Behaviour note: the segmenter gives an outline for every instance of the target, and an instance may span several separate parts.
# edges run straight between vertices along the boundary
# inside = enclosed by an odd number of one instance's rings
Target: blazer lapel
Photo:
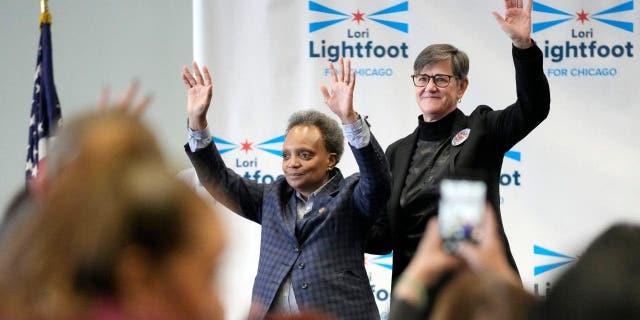
[[[394,158],[392,167],[393,185],[392,195],[393,199],[390,199],[391,203],[397,208],[399,205],[399,201],[406,177],[410,164],[414,148],[418,135],[418,128],[412,134],[403,139],[403,141],[398,145],[394,155],[390,155]]]
[[[286,212],[283,217],[285,221],[286,228],[288,232],[292,237],[294,239],[296,239],[295,234],[295,230],[297,218],[297,200],[294,192],[290,198],[288,203]]]
[[[464,129],[466,129],[468,124],[467,117],[460,109],[457,109],[453,112],[456,112],[455,120],[452,126],[451,132],[448,143],[452,144],[452,140],[455,135]],[[462,149],[464,145],[464,141],[463,143],[456,146],[451,146],[451,151],[448,162],[449,162],[448,168],[449,170],[449,174],[455,174],[455,161],[458,154]],[[474,132],[470,132],[469,135],[474,134]]]
[[[279,198],[280,202],[277,209],[275,209],[279,211],[278,217],[280,220],[279,226],[282,228],[284,233],[288,234],[290,240],[297,244],[297,241],[295,235],[295,227],[297,211],[296,202],[295,192],[286,182],[280,187]]]
[[[339,169],[335,168],[336,171],[332,179],[317,195],[314,201],[313,208],[310,216],[298,222],[298,230],[297,239],[302,243],[317,233],[321,229],[320,225],[325,221],[328,214],[326,206],[331,203],[331,200],[339,193],[341,184],[343,177]]]

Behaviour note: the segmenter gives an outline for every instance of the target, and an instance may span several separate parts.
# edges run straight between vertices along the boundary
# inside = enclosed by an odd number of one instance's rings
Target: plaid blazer
[[[364,266],[364,254],[363,241],[377,215],[386,204],[390,193],[390,173],[385,154],[372,134],[371,143],[360,149],[351,148],[360,171],[346,178],[336,168],[335,177],[322,190],[314,201],[312,210],[308,217],[296,223],[295,191],[282,176],[270,184],[262,184],[242,177],[226,167],[213,142],[204,148],[192,153],[186,144],[185,149],[202,183],[217,200],[236,213],[262,226],[259,265],[253,288],[253,303],[264,307],[260,318],[265,316],[274,301],[275,295],[289,272],[297,303],[301,310],[311,310],[323,312],[340,319],[379,319],[378,311]]]

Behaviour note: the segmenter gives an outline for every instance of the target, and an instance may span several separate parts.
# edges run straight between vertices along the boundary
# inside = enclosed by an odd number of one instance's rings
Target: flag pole
[[[48,2],[48,0],[40,0],[41,11],[40,18],[40,24],[44,23],[51,24],[52,17],[49,11]]]
[[[47,0],[40,0],[41,8],[39,19],[40,37],[36,63],[34,85],[29,124],[28,145],[25,170],[26,181],[30,188],[38,189],[42,187],[43,171],[46,161],[49,145],[54,138],[55,130],[61,122],[62,116],[53,77],[53,69],[51,37],[51,16]]]

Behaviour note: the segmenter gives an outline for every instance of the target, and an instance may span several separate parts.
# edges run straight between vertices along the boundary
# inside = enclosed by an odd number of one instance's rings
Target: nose
[[[426,90],[431,91],[435,91],[439,88],[435,85],[435,79],[431,78],[428,82],[425,88]]]
[[[286,167],[291,168],[296,168],[300,166],[300,162],[297,156],[292,156],[287,160],[285,161]]]

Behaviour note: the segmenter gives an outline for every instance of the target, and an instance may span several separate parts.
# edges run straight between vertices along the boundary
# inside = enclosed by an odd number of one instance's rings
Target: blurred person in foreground
[[[414,257],[401,275],[394,288],[390,314],[391,320],[413,320],[434,319],[438,320],[491,319],[526,319],[535,298],[524,290],[518,275],[511,267],[504,253],[504,248],[500,239],[494,213],[490,205],[487,206],[483,221],[480,226],[478,243],[464,242],[459,243],[455,254],[445,251],[439,231],[437,216],[430,220]],[[442,277],[453,273],[453,279],[445,285],[434,303],[429,302],[435,298],[427,294],[430,288],[441,281]],[[433,304],[433,311],[429,312],[429,304]]]
[[[93,144],[84,140],[90,130],[97,130],[105,134],[105,128],[100,127],[106,123],[124,115],[139,118],[150,104],[151,96],[146,96],[141,99],[135,99],[140,85],[135,81],[114,103],[109,100],[109,89],[102,89],[96,110],[79,116],[73,121],[67,124],[61,123],[54,134],[54,138],[47,156],[38,165],[38,174],[23,188],[18,191],[9,206],[5,209],[0,226],[0,240],[3,233],[17,223],[28,218],[33,212],[39,201],[44,197],[53,181],[59,176],[63,175],[67,167],[76,165],[76,156],[80,149]],[[128,142],[128,146],[135,149],[137,144],[144,144],[153,139],[143,131],[138,138],[133,139],[133,132]]]
[[[261,244],[258,270],[254,281],[252,303],[260,309],[253,315],[260,320],[270,313],[292,313],[316,311],[341,319],[378,319],[379,315],[364,265],[364,239],[373,221],[388,199],[390,184],[390,173],[382,150],[369,130],[368,124],[353,108],[353,94],[355,83],[355,72],[351,71],[349,59],[345,62],[341,57],[339,72],[330,63],[331,77],[331,92],[325,86],[321,87],[325,102],[332,112],[340,118],[342,125],[321,112],[309,110],[295,113],[290,117],[283,146],[282,177],[270,184],[263,184],[242,177],[226,166],[211,138],[206,117],[211,101],[213,85],[208,69],[204,67],[202,73],[194,61],[193,73],[184,66],[182,77],[188,92],[188,119],[189,141],[185,146],[185,150],[197,172],[199,179],[217,201],[241,216],[261,225]],[[343,129],[359,168],[359,173],[344,178],[337,166],[344,149]]]
[[[65,168],[73,165],[80,148],[91,146],[91,141],[83,145],[90,130],[98,130],[103,136],[107,131],[99,127],[111,117],[120,117],[119,113],[134,118],[140,118],[151,102],[151,96],[137,97],[139,82],[133,82],[122,95],[111,102],[109,88],[104,88],[101,92],[97,105],[92,110],[78,116],[71,123],[63,123],[54,134],[55,138],[43,167],[39,168],[40,172],[28,186],[30,192],[37,199],[47,192],[49,185],[59,176],[64,173]],[[151,140],[150,133],[146,129],[139,137],[129,136],[128,144],[147,143],[141,139]],[[129,121],[134,119],[126,119]]]
[[[21,219],[25,216],[30,215],[35,211],[36,203],[27,186],[21,188],[14,194],[9,203],[0,217],[0,241],[2,241],[3,234],[12,227],[16,220]]]
[[[565,320],[618,319],[640,319],[640,225],[627,223],[616,223],[600,234],[592,241],[576,263],[556,280],[545,300],[535,308],[532,319],[549,320],[561,319]]]
[[[204,200],[166,168],[156,140],[138,118],[121,111],[106,110],[85,116],[65,125],[59,136],[60,140],[72,139],[76,143],[67,156],[71,161],[56,178],[51,180],[35,214],[6,232],[0,246],[0,319],[118,319],[127,320],[150,319],[223,319],[215,287],[215,270],[224,242],[223,229],[217,216]],[[67,137],[77,126],[84,128],[80,137]]]
[[[478,171],[486,175],[488,199],[495,210],[499,236],[503,244],[504,253],[513,269],[517,270],[502,223],[500,208],[499,182],[504,154],[526,136],[547,117],[550,107],[549,85],[543,70],[543,53],[531,38],[531,22],[532,0],[525,7],[522,0],[505,0],[505,16],[492,12],[502,29],[512,42],[511,50],[515,71],[516,102],[501,110],[494,110],[485,105],[478,106],[469,115],[465,115],[458,106],[469,85],[469,57],[463,52],[450,44],[436,44],[428,46],[415,59],[412,78],[415,89],[415,98],[421,112],[416,130],[409,135],[391,144],[386,151],[393,177],[391,197],[386,210],[373,227],[366,246],[366,252],[374,254],[386,254],[393,251],[392,283],[395,283],[414,255],[429,219],[437,214],[438,187],[443,177],[454,176],[459,173]],[[439,286],[435,284],[430,290],[430,296],[436,298]],[[487,75],[488,80],[495,75]]]

